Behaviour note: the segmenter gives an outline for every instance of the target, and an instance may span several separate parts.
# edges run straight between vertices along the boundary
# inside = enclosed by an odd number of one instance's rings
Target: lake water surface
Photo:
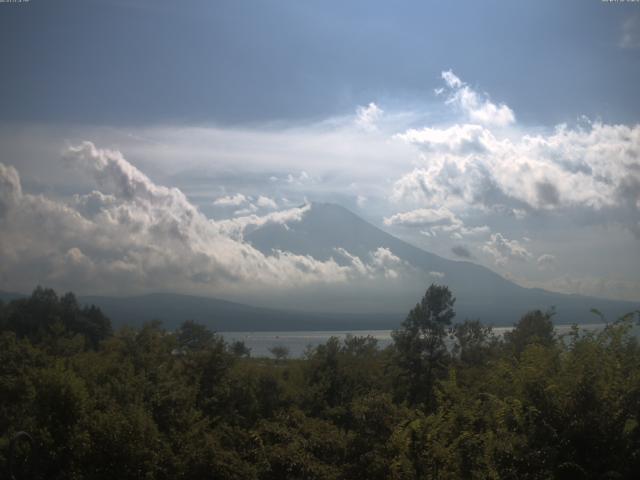
[[[301,358],[308,347],[314,347],[326,343],[330,337],[336,337],[342,340],[348,335],[359,336],[370,336],[378,340],[378,347],[383,348],[392,343],[391,334],[392,330],[357,330],[353,331],[292,331],[270,332],[219,332],[227,342],[241,340],[250,348],[252,357],[268,357],[272,356],[269,349],[275,346],[286,346],[289,350],[289,356],[293,358]],[[572,325],[556,325],[556,331],[558,335],[567,334],[571,329]],[[579,327],[584,330],[598,330],[603,328],[606,324],[586,324]],[[493,331],[498,335],[502,335],[514,327],[494,327]]]

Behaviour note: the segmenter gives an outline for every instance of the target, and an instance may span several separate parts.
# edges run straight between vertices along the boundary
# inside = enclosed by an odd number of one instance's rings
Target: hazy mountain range
[[[244,238],[264,253],[281,250],[325,260],[331,258],[339,260],[341,253],[365,259],[381,249],[401,267],[384,281],[378,280],[364,287],[349,285],[332,288],[310,288],[307,293],[296,292],[295,298],[249,298],[241,302],[169,293],[159,293],[129,297],[84,296],[79,301],[98,305],[117,324],[135,324],[154,319],[162,320],[170,329],[186,319],[201,321],[217,331],[300,330],[336,330],[396,328],[431,282],[448,285],[456,297],[457,319],[478,318],[487,324],[510,325],[528,310],[556,308],[556,323],[587,323],[599,321],[589,310],[596,307],[610,320],[639,308],[635,303],[548,292],[540,289],[524,288],[479,265],[466,261],[452,261],[417,248],[377,228],[346,209],[334,204],[313,204],[301,220],[285,224],[268,224],[247,233]],[[5,301],[21,294],[1,293]],[[269,309],[250,305],[268,305]]]

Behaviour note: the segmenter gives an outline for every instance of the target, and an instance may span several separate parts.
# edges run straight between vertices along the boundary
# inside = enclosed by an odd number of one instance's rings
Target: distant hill
[[[80,297],[81,303],[98,305],[109,318],[117,325],[139,325],[146,321],[157,319],[162,320],[165,326],[171,329],[176,327],[185,320],[193,320],[206,325],[216,331],[265,331],[379,329],[395,328],[405,316],[398,315],[323,314],[261,308],[218,299],[186,295],[158,293],[131,297],[112,297],[92,296]]]
[[[5,302],[9,302],[13,300],[25,297],[26,295],[21,293],[0,291],[0,301]]]

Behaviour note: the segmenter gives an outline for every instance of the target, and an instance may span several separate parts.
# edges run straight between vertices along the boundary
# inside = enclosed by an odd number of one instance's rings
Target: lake
[[[283,346],[288,348],[292,358],[300,358],[309,346],[314,347],[326,343],[330,337],[336,337],[342,340],[348,335],[359,336],[370,336],[378,340],[378,347],[383,348],[392,343],[391,334],[392,330],[354,330],[350,331],[313,331],[249,332],[219,332],[227,342],[241,340],[250,348],[252,357],[272,357],[269,349],[275,346]],[[590,331],[602,329],[605,325],[604,323],[579,325],[581,329]],[[556,332],[560,335],[570,332],[572,325],[556,325]],[[496,327],[492,330],[498,335],[502,335],[514,327]]]

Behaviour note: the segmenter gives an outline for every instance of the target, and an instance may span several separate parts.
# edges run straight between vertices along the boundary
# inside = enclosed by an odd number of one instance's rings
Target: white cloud
[[[411,274],[416,271],[407,263],[398,257],[389,249],[385,247],[380,247],[373,251],[369,252],[369,262],[365,263],[358,257],[353,255],[343,248],[338,247],[334,249],[342,258],[347,259],[353,268],[360,276],[372,278],[381,277],[389,279],[398,279],[403,274]]]
[[[7,215],[11,209],[15,208],[22,196],[22,191],[18,173],[15,168],[0,163],[0,219]]]
[[[442,77],[450,91],[447,103],[455,105],[463,111],[471,121],[478,122],[485,125],[506,126],[515,122],[515,116],[513,111],[505,104],[496,104],[492,102],[484,95],[482,95],[472,89],[451,71],[442,71]]]
[[[468,227],[464,225],[463,221],[451,211],[445,207],[435,208],[436,209],[422,208],[396,214],[384,219],[384,223],[389,226],[397,226],[421,228],[428,228],[428,230],[423,230],[422,233],[427,236],[435,236],[439,233],[444,233],[455,239],[462,239],[462,237],[487,235],[490,231],[489,227],[485,225]]]
[[[451,70],[441,72],[441,75],[447,86],[451,89],[458,89],[462,87],[463,83],[460,78],[455,75]]]
[[[361,106],[357,108],[356,115],[356,124],[360,127],[366,130],[376,130],[376,123],[382,118],[384,111],[375,104],[376,103],[371,102],[365,107]]]
[[[383,219],[386,225],[398,225],[414,227],[424,227],[459,224],[461,222],[451,211],[444,207],[434,209],[423,208],[401,213],[395,214],[388,218]]]
[[[250,200],[244,195],[239,193],[232,196],[225,196],[217,198],[212,203],[217,206],[230,206],[237,207],[247,203]]]
[[[291,287],[313,283],[339,283],[361,276],[357,264],[340,265],[332,259],[320,261],[310,256],[281,251],[266,256],[242,240],[244,230],[273,222],[284,223],[301,220],[310,205],[258,216],[250,215],[217,222],[207,218],[177,189],[157,185],[116,151],[97,149],[90,141],[68,148],[66,156],[68,161],[88,172],[99,189],[85,195],[76,195],[67,201],[22,193],[19,175],[15,169],[0,164],[0,202],[3,227],[0,236],[0,256],[4,264],[0,276],[0,288],[29,289],[35,284],[53,282],[60,288],[71,288],[81,292],[128,293],[139,291],[168,290],[208,294],[223,294],[236,288],[268,288]],[[388,258],[377,252],[365,267],[367,278],[376,273],[383,277],[392,276]]]
[[[640,126],[608,125],[596,122],[585,128],[570,129],[563,124],[547,135],[541,134],[499,139],[488,129],[475,126],[457,126],[439,129],[410,130],[396,137],[418,146],[423,154],[420,164],[395,182],[391,196],[392,201],[441,205],[451,209],[480,208],[509,210],[519,219],[524,218],[528,209],[548,211],[572,209],[580,209],[596,213],[605,210],[616,213],[602,218],[620,222],[620,217],[636,217],[634,221],[625,224],[633,226],[640,211],[640,165],[637,160],[640,149]]]
[[[246,207],[236,210],[233,213],[234,216],[245,216],[250,215],[258,211],[258,207],[254,204],[253,203],[249,203]]]
[[[301,171],[299,175],[295,175],[290,173],[286,176],[286,182],[290,184],[294,184],[300,186],[313,181],[310,175],[305,171]]]
[[[478,125],[467,124],[461,125],[457,124],[447,128],[433,128],[427,127],[420,129],[410,129],[403,133],[395,135],[394,138],[419,146],[423,151],[439,153],[466,154],[469,153],[480,153],[484,152],[495,142],[495,138],[489,131]]]
[[[528,260],[533,256],[521,243],[516,240],[509,240],[499,233],[491,234],[490,240],[487,241],[481,249],[493,256],[496,264],[504,266],[509,262],[513,260],[523,262]]]
[[[257,200],[256,203],[258,207],[270,209],[274,209],[274,210],[278,208],[278,206],[275,200],[271,198],[264,196],[260,195]]]

